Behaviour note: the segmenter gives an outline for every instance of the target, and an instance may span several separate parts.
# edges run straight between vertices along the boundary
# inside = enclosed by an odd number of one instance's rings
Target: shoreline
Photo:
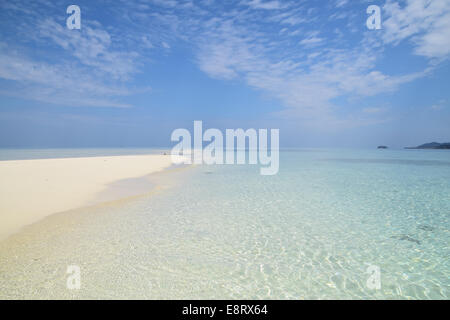
[[[115,201],[145,194],[149,192],[156,187],[148,175],[166,170],[173,166],[170,156],[164,155],[127,155],[121,156],[42,159],[0,161],[0,213],[0,241],[18,232],[25,227],[33,224],[51,215],[63,212]]]

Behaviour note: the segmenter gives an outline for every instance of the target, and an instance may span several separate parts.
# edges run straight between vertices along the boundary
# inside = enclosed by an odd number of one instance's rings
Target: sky
[[[450,143],[450,0],[406,0],[402,1],[342,0],[168,0],[62,1],[58,0],[10,1],[0,0],[0,148],[92,147],[171,147],[170,135],[177,127],[192,130],[194,120],[202,120],[204,128],[233,129],[280,129],[280,147],[345,147],[372,148],[379,145],[394,147],[413,146],[433,141]],[[82,12],[80,30],[66,28],[67,6],[77,4]],[[381,29],[369,29],[366,24],[370,4],[381,7]]]

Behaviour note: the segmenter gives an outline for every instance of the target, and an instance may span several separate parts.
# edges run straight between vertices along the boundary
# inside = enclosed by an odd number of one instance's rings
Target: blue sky
[[[0,147],[127,147],[170,146],[170,133],[177,128],[192,128],[192,120],[203,120],[204,127],[227,128],[279,128],[281,147],[372,147],[380,144],[401,147],[432,141],[450,141],[450,0],[367,1],[332,0],[328,1],[234,0],[205,0],[27,1],[0,1]],[[66,26],[66,7],[76,3],[81,9],[81,30],[69,30]],[[368,30],[366,8],[373,4],[381,7],[382,30]]]

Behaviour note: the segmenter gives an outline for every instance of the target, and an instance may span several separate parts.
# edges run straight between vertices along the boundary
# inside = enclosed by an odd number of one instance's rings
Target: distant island
[[[377,149],[388,149],[388,147],[386,146],[381,145],[383,146],[378,146]]]
[[[442,143],[432,142],[430,143],[426,143],[416,147],[405,147],[405,149],[450,149],[450,142],[446,143]]]

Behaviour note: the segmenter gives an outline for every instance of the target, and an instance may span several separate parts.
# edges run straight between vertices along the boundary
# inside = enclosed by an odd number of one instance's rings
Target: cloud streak
[[[437,1],[423,0],[410,0],[397,2],[397,1],[388,0],[383,8],[387,16],[383,24],[385,31],[383,38],[386,43],[396,45],[403,41],[410,40],[415,47],[415,53],[428,58],[447,59],[450,53],[450,0]]]
[[[329,122],[340,126],[358,122],[354,114],[348,116],[348,122],[342,115],[345,105],[335,102],[337,98],[354,97],[368,97],[396,91],[401,85],[425,76],[430,73],[430,68],[421,71],[400,75],[389,75],[377,69],[377,61],[382,55],[383,49],[378,41],[368,41],[365,37],[352,48],[333,47],[333,42],[325,37],[318,37],[319,31],[315,30],[308,32],[309,36],[299,41],[299,45],[292,47],[286,46],[289,40],[282,38],[274,39],[269,31],[252,24],[250,19],[246,19],[247,23],[242,25],[239,17],[228,18],[214,20],[200,37],[197,58],[199,67],[211,77],[228,80],[242,80],[249,86],[267,93],[281,101],[286,109],[277,115],[317,122],[321,122],[325,119]],[[359,123],[367,124],[366,115]],[[289,32],[282,30],[289,38]],[[338,109],[341,116],[335,116]],[[303,47],[307,50],[300,50],[299,46]],[[324,45],[319,50],[318,45]]]

